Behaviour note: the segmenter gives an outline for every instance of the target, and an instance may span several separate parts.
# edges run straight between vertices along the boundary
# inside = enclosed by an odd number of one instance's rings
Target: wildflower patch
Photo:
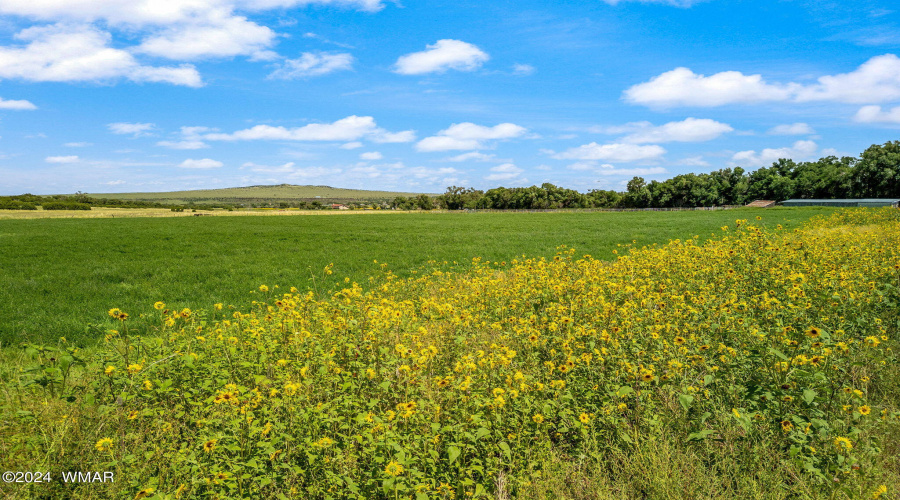
[[[538,456],[616,455],[659,435],[673,436],[702,455],[708,443],[773,442],[773,459],[791,464],[820,495],[850,498],[884,492],[870,471],[881,453],[880,438],[900,426],[894,372],[900,291],[900,213],[895,210],[850,210],[815,220],[799,231],[765,230],[744,219],[724,228],[721,238],[703,243],[694,237],[634,250],[607,263],[562,246],[554,259],[521,258],[503,264],[475,260],[465,270],[438,266],[402,280],[388,271],[367,289],[354,283],[325,297],[260,285],[264,297],[247,312],[217,306],[207,311],[171,311],[157,302],[157,335],[129,337],[127,312],[109,311],[117,330],[85,365],[85,377],[58,389],[77,398],[66,418],[48,412],[16,422],[15,433],[24,437],[39,427],[77,433],[72,444],[50,449],[48,442],[19,440],[13,449],[19,460],[49,452],[97,470],[115,470],[132,495],[147,490],[183,498],[270,498],[303,494],[315,498],[466,498],[495,494],[498,487],[522,494],[533,479]],[[25,376],[17,389],[36,398],[43,392]]]

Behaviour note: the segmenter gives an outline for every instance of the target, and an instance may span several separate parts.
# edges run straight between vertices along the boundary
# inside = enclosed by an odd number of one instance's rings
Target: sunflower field
[[[129,312],[112,308],[105,339],[88,353],[65,344],[24,346],[25,367],[6,376],[0,401],[0,448],[6,470],[115,471],[114,484],[0,484],[11,497],[80,498],[499,498],[730,498],[750,494],[763,498],[897,498],[900,481],[900,388],[896,338],[900,324],[900,210],[851,209],[815,219],[797,230],[763,229],[756,220],[738,220],[704,243],[697,236],[642,248],[621,248],[616,261],[602,261],[561,246],[553,259],[523,257],[507,262],[474,261],[460,268],[436,262],[405,279],[387,269],[364,284],[350,282],[326,295],[261,285],[250,308],[215,304],[205,311],[173,310],[158,301],[154,335],[129,335]],[[642,483],[623,464],[636,462],[639,468],[672,467],[666,474]],[[703,492],[689,479],[691,471],[671,464],[666,452],[700,470]],[[659,490],[665,480],[676,489]]]

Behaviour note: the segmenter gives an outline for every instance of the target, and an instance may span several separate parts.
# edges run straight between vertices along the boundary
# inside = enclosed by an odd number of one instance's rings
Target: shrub
[[[65,201],[63,202],[43,202],[42,205],[43,210],[91,210],[91,206],[86,203],[73,202],[69,201]]]
[[[15,200],[0,200],[0,210],[36,210],[36,205],[32,203]]]

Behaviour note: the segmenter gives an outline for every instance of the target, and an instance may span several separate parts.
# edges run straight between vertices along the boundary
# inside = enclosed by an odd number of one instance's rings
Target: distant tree
[[[420,194],[415,198],[415,202],[416,208],[423,210],[431,210],[435,208],[435,204],[431,197],[426,194]]]
[[[483,195],[483,191],[472,188],[464,188],[456,186],[452,186],[447,188],[446,192],[438,197],[438,205],[449,210],[459,210],[465,208],[476,208],[477,202]]]
[[[627,192],[624,197],[623,201],[626,206],[630,208],[646,208],[651,206],[652,198],[651,192],[644,178],[636,176],[627,183]]]
[[[870,198],[900,197],[900,141],[893,141],[880,145],[872,145],[863,152],[854,172],[853,192],[856,197],[865,198]]]

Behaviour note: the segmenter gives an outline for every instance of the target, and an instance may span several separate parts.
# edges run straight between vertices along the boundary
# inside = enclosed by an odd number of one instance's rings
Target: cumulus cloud
[[[375,151],[376,152],[365,152],[360,154],[359,157],[362,160],[379,160],[383,159],[383,155],[379,152]]]
[[[288,128],[280,126],[260,125],[230,133],[210,133],[203,135],[204,139],[214,141],[258,140],[318,141],[357,141],[363,138],[369,138],[378,142],[408,142],[414,138],[414,134],[410,131],[391,133],[379,128],[372,117],[354,115],[329,123],[316,123],[294,128]]]
[[[181,65],[177,67],[163,67],[142,65],[127,51],[110,47],[111,35],[94,27],[83,25],[58,24],[28,28],[17,33],[14,38],[27,44],[0,47],[0,78],[47,82],[98,81],[111,81],[123,78],[137,82],[160,82],[199,88],[203,85],[200,75],[192,65]]]
[[[658,160],[666,153],[665,149],[657,145],[640,145],[628,143],[613,143],[601,145],[595,142],[587,144],[552,155],[555,159],[597,160],[621,162],[650,161]]]
[[[707,76],[695,73],[688,68],[682,67],[663,73],[646,82],[635,85],[625,90],[623,97],[627,102],[658,108],[669,108],[679,106],[696,106],[709,107],[740,103],[776,102],[780,101],[799,102],[819,101],[863,104],[893,101],[900,99],[900,58],[893,54],[886,54],[869,59],[852,72],[840,74],[820,76],[815,84],[787,83],[768,83],[760,74],[746,75],[738,71],[726,71]]]
[[[489,55],[474,45],[459,40],[443,39],[432,45],[428,45],[425,51],[412,53],[399,57],[395,65],[395,72],[407,75],[416,75],[436,72],[441,73],[450,69],[462,71],[472,71],[482,66],[484,62],[489,61]]]
[[[349,142],[344,144],[339,147],[342,149],[351,150],[360,148],[364,146],[365,145],[361,142],[357,141],[352,141],[354,142]]]
[[[377,11],[383,8],[383,2],[379,0],[200,0],[178,1],[141,0],[3,0],[0,4],[0,13],[17,15],[30,18],[48,21],[62,20],[86,22],[101,21],[114,25],[135,26],[160,25],[191,22],[226,15],[237,9],[255,12],[316,4],[352,8],[367,11]]]
[[[472,150],[486,148],[483,141],[490,140],[497,140],[517,138],[522,136],[527,132],[526,128],[510,123],[502,123],[492,127],[483,126],[467,122],[452,125],[448,128],[440,131],[434,136],[424,138],[416,144],[416,150],[424,152],[459,150]]]
[[[492,173],[484,177],[484,180],[491,181],[499,181],[510,180],[518,178],[523,171],[524,170],[511,163],[506,163],[489,169]]]
[[[38,108],[35,105],[29,101],[25,100],[7,100],[0,97],[0,109],[13,110],[34,110]]]
[[[733,155],[732,160],[735,164],[739,164],[745,166],[762,166],[770,164],[782,158],[789,159],[793,159],[798,161],[812,159],[817,151],[817,143],[807,140],[796,141],[791,147],[773,148],[766,148],[759,152],[752,150],[738,152]]]
[[[447,151],[456,150],[470,150],[482,148],[483,144],[476,140],[470,139],[462,139],[446,136],[434,136],[427,137],[418,142],[415,147],[417,151],[424,152]]]
[[[75,163],[80,161],[79,157],[75,155],[71,155],[67,156],[50,156],[45,158],[46,163],[62,164]]]
[[[445,161],[455,162],[476,161],[482,162],[501,161],[505,160],[498,160],[494,154],[487,154],[476,151],[460,154],[452,157],[446,158]]]
[[[746,75],[737,71],[727,71],[708,76],[696,74],[688,68],[680,67],[658,75],[647,82],[635,85],[625,91],[624,98],[627,102],[661,108],[680,106],[699,106],[708,107],[736,103],[749,103],[784,100],[789,99],[794,91],[793,87],[766,83],[760,75]]]
[[[781,124],[770,129],[767,133],[770,135],[808,135],[815,134],[815,130],[806,123],[798,122],[799,123],[787,124]]]
[[[871,58],[854,71],[847,73],[835,75],[828,75],[820,77],[817,84],[802,87],[798,92],[796,98],[798,102],[817,101],[830,101],[846,103],[864,104],[900,100],[900,58],[893,54],[886,54]]]
[[[276,33],[269,28],[255,23],[242,16],[221,16],[217,15],[199,22],[193,22],[171,26],[145,39],[133,51],[159,57],[178,60],[192,60],[204,58],[227,57],[242,55],[250,56],[256,59],[270,59],[277,56],[267,50],[273,43]]]
[[[889,109],[882,110],[881,106],[875,105],[870,105],[860,108],[854,117],[854,121],[861,123],[877,123],[900,124],[900,106]]]
[[[318,53],[306,52],[296,59],[288,59],[281,63],[276,70],[267,77],[275,79],[294,79],[325,75],[336,71],[347,70],[351,70],[353,65],[354,59],[349,53]]]
[[[107,127],[112,133],[122,135],[132,135],[136,137],[140,136],[149,135],[151,130],[155,129],[155,125],[152,123],[137,123],[118,122],[107,124]]]
[[[225,166],[222,162],[207,158],[195,160],[196,159],[187,159],[177,166],[181,168],[194,169],[206,169],[219,168]]]
[[[253,60],[274,60],[280,57],[271,50],[279,35],[270,28],[250,20],[244,15],[316,4],[374,12],[384,8],[382,0],[186,0],[170,1],[148,0],[0,0],[0,15],[16,16],[54,25],[29,28],[16,35],[20,40],[32,42],[25,47],[0,47],[0,78],[19,78],[36,81],[111,81],[122,78],[138,82],[162,82],[197,87],[203,84],[194,66],[163,67],[147,66],[137,62],[133,55],[143,55],[184,61],[239,56],[246,56]],[[114,46],[119,47],[135,39],[139,42],[131,47],[112,48],[111,31],[124,35]],[[288,60],[283,66],[288,72],[297,61]]]
[[[684,142],[702,142],[712,140],[734,129],[727,124],[710,119],[688,118],[682,121],[670,122],[660,126],[654,126],[648,122],[640,122],[631,124],[635,131],[621,139],[622,142],[634,143],[638,144],[645,143]]]

